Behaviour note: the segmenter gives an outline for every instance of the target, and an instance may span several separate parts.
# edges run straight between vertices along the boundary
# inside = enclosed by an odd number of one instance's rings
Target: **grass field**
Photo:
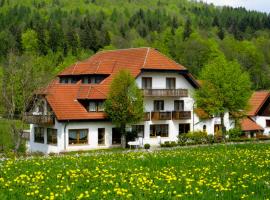
[[[243,144],[238,145],[202,147],[168,150],[164,150],[153,152],[100,152],[86,153],[78,155],[71,155],[9,159],[0,161],[0,199],[114,199],[217,199],[266,199],[270,198],[270,144]]]

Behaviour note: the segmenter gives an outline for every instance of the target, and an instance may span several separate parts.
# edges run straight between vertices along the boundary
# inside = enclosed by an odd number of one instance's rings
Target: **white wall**
[[[42,126],[44,129],[44,142],[43,144],[34,142],[34,127],[38,127],[38,125],[35,125],[31,124],[30,127],[30,134],[29,147],[29,151],[32,152],[54,153],[57,153],[61,151],[63,147],[63,133],[62,135],[63,129],[63,125],[62,123],[58,123],[57,119],[54,126]],[[57,145],[49,144],[47,144],[47,128],[52,128],[57,129]]]
[[[136,79],[137,84],[139,88],[142,88],[142,77],[152,77],[152,89],[166,89],[166,78],[172,77],[176,78],[176,89],[188,89],[192,90],[194,89],[193,87],[181,74],[177,73],[170,73],[152,72],[143,72],[145,73],[141,73]]]
[[[31,152],[40,151],[38,152],[48,153],[52,152],[55,153],[67,151],[74,151],[94,149],[103,148],[107,148],[112,146],[112,129],[114,126],[109,122],[69,122],[59,123],[56,119],[55,126],[41,126],[45,128],[44,140],[44,144],[34,142],[34,127],[37,125],[30,125],[30,136],[29,147],[30,145],[29,151]],[[84,145],[85,144],[77,145],[69,145],[69,141],[68,134],[70,129],[88,129],[88,144]],[[57,129],[57,145],[46,144],[47,138],[47,128],[53,128]],[[105,128],[105,145],[98,145],[98,128]]]
[[[195,119],[194,127],[195,131],[203,131],[203,126],[206,125],[206,132],[210,135],[214,135],[215,132],[214,127],[216,125],[220,125],[221,123],[221,119],[220,117],[216,117],[211,119],[203,120],[201,120],[195,115],[196,116]],[[227,131],[234,128],[235,126],[235,124],[234,120],[230,120],[229,118],[229,114],[227,112],[224,117],[224,123]]]
[[[259,125],[263,128],[264,128],[264,134],[266,135],[270,135],[270,127],[267,127],[266,124],[266,120],[270,120],[270,116],[256,116],[252,118],[254,119],[253,120]]]

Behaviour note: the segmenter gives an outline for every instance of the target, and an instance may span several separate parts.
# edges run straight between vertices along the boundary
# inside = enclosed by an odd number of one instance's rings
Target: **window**
[[[89,76],[83,77],[82,82],[84,84],[98,84],[106,78],[106,75],[97,75],[93,76]]]
[[[150,77],[143,77],[142,80],[142,89],[152,89],[152,78]]]
[[[98,128],[98,145],[105,145],[105,128]]]
[[[79,79],[76,77],[72,77],[71,80],[72,85],[73,84],[77,83]]]
[[[166,78],[166,89],[175,89],[175,87],[176,79],[174,78]]]
[[[66,77],[60,77],[60,83],[62,83],[67,84],[68,82],[68,78]]]
[[[96,77],[95,78],[95,83],[98,84],[103,80],[103,78],[99,76],[98,76]]]
[[[137,137],[144,137],[144,125],[133,125],[132,127],[132,131],[136,133],[137,133]]]
[[[188,133],[190,130],[190,124],[179,124],[179,134],[186,133]]]
[[[34,127],[34,142],[37,143],[44,143],[44,128],[42,127]]]
[[[104,102],[100,101],[98,103],[98,111],[100,112],[104,111]]]
[[[182,100],[175,100],[174,103],[174,110],[177,111],[184,111],[184,101]]]
[[[57,129],[47,128],[47,144],[57,144]]]
[[[164,101],[162,100],[154,100],[154,111],[159,111],[164,110]]]
[[[270,127],[270,120],[266,120],[266,127]]]
[[[89,112],[103,112],[104,110],[104,102],[102,101],[90,101],[89,104]]]
[[[168,124],[157,124],[153,125],[150,125],[150,137],[158,137],[156,136],[164,137],[168,137]]]
[[[89,111],[92,112],[96,112],[97,110],[96,102],[92,101],[90,102],[89,103]]]
[[[119,128],[112,128],[112,143],[113,145],[120,144],[121,144],[121,133]]]
[[[207,128],[206,125],[203,125],[203,132],[207,132]]]
[[[76,84],[78,82],[79,78],[77,77],[60,77],[60,83],[66,84],[71,83],[72,84]]]
[[[79,144],[88,144],[88,129],[70,129],[69,132],[69,143],[70,145]]]

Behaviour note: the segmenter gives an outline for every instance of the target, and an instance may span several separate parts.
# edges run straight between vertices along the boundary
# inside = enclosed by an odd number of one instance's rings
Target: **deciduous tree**
[[[224,116],[226,112],[230,112],[234,113],[241,112],[247,108],[248,102],[251,95],[251,84],[248,72],[243,72],[239,64],[235,61],[228,62],[223,56],[219,56],[211,61],[203,68],[199,78],[204,81],[203,82],[200,89],[196,91],[194,96],[196,101],[197,107],[204,109],[208,114],[213,115],[220,116],[221,120],[222,129],[223,137],[226,131],[226,128],[224,124]]]
[[[125,147],[125,141],[126,125],[133,124],[138,122],[142,120],[144,115],[144,109],[143,98],[142,94],[130,72],[125,70],[121,70],[114,78],[111,85],[107,100],[105,102],[105,111],[110,119],[112,120],[112,123],[119,127],[123,138],[122,143]]]

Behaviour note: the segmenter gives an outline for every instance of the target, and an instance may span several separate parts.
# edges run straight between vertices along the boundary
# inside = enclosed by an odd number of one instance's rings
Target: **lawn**
[[[231,145],[227,146],[221,145],[205,147],[189,148],[184,148],[169,150],[164,150],[153,152],[141,152],[115,151],[84,153],[76,155],[70,155],[9,159],[0,161],[0,199],[114,199],[217,199],[266,199],[270,197],[270,144],[243,144],[241,145]]]

